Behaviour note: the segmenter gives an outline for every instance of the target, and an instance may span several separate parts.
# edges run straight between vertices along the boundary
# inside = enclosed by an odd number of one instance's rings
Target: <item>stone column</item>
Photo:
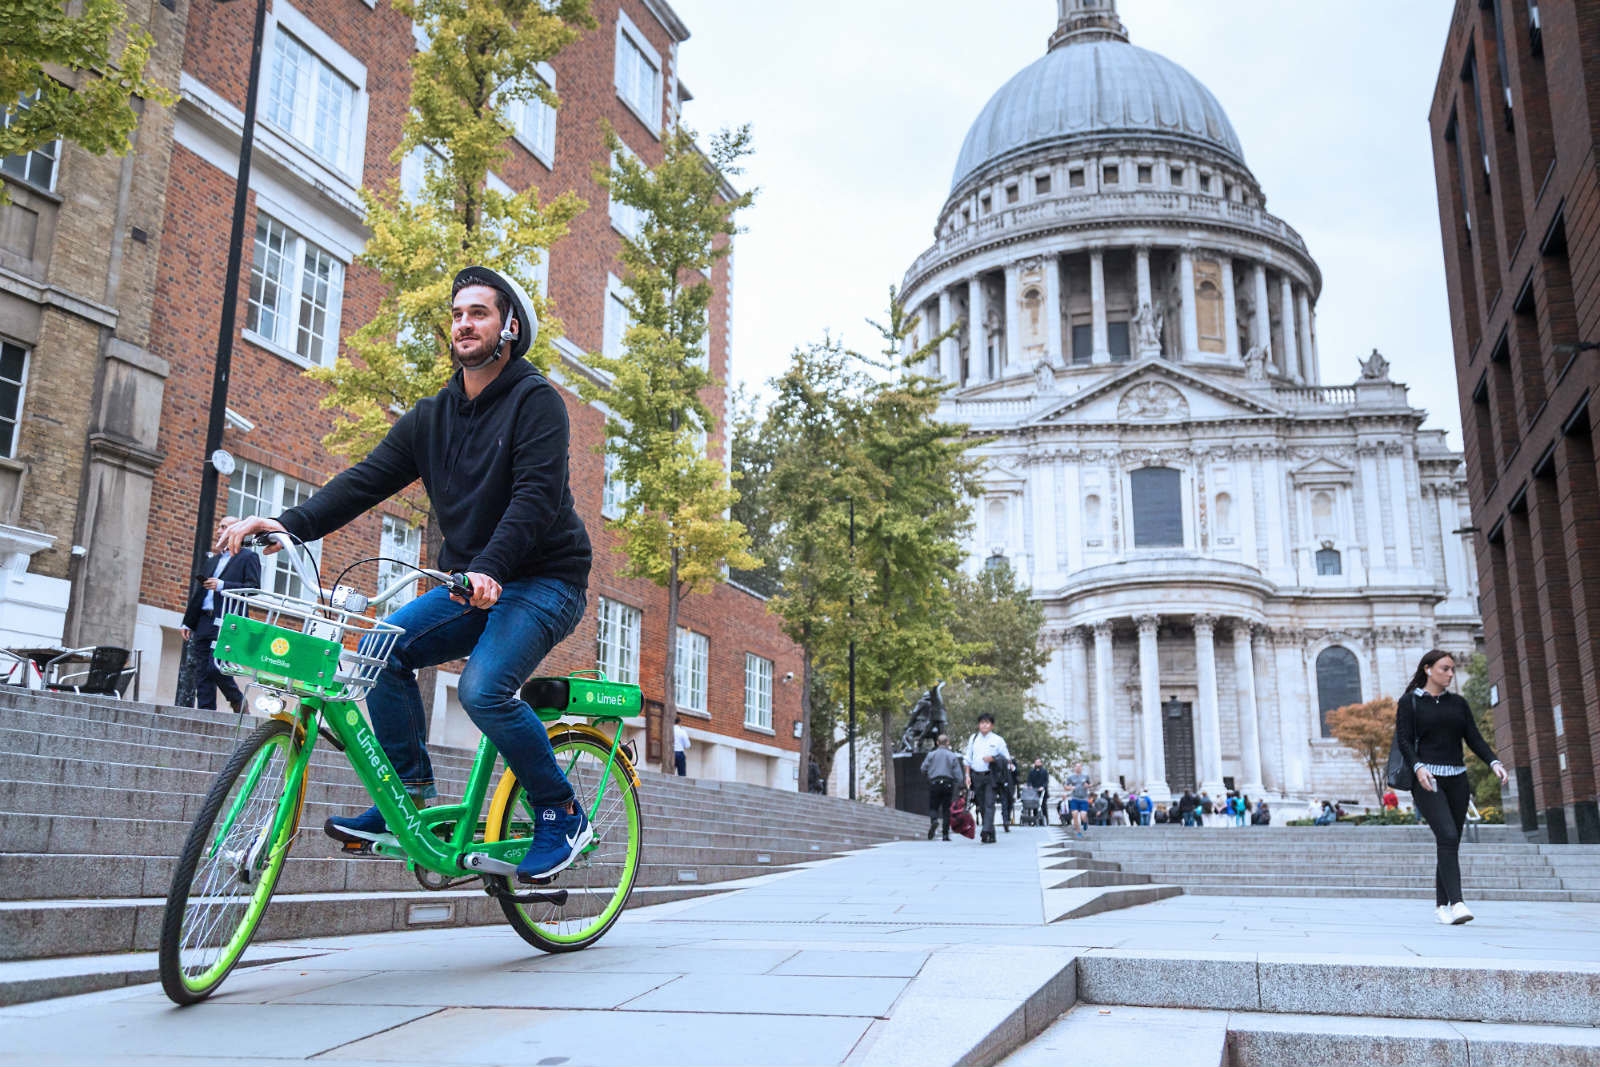
[[[1158,614],[1139,615],[1135,620],[1138,626],[1141,693],[1141,709],[1144,731],[1144,748],[1145,754],[1144,783],[1154,801],[1166,803],[1171,800],[1171,793],[1165,777],[1165,763],[1162,713],[1160,706],[1160,685],[1157,635],[1159,623]]]
[[[1046,355],[1052,366],[1065,366],[1063,341],[1061,264],[1059,256],[1052,254],[1045,257],[1044,265],[1046,305],[1045,309]]]
[[[919,310],[917,329],[912,342],[914,351],[925,349],[931,342],[937,331],[933,321],[934,314],[938,305],[930,302],[923,304]],[[934,365],[930,368],[924,364],[923,372],[935,377],[937,371],[938,354],[936,353],[927,360]]]
[[[940,375],[944,381],[960,384],[959,365],[959,338],[953,334],[941,342],[940,353]],[[953,298],[950,289],[944,288],[939,291],[939,330],[942,332],[950,328],[954,321]]]
[[[1260,732],[1259,728],[1253,652],[1250,622],[1237,618],[1233,623],[1234,655],[1238,697],[1237,701],[1241,743],[1241,773],[1239,787],[1241,793],[1258,797],[1265,789],[1262,778]]]
[[[1378,466],[1381,449],[1377,444],[1358,441],[1356,449],[1359,483],[1366,520],[1365,543],[1367,574],[1369,582],[1389,570],[1383,539],[1381,510],[1383,495],[1378,475]]]
[[[1384,458],[1386,463],[1390,496],[1397,572],[1404,574],[1414,574],[1416,570],[1414,558],[1414,541],[1411,530],[1409,481],[1404,454],[1401,448],[1391,444],[1385,446]],[[1413,459],[1410,464],[1410,473],[1415,474],[1417,467]]]
[[[1214,641],[1214,633],[1217,616],[1197,613],[1193,618],[1196,648],[1198,698],[1200,721],[1200,734],[1204,738],[1199,773],[1202,789],[1215,797],[1225,791],[1221,753],[1220,721]]]
[[[1311,355],[1310,359],[1313,375],[1316,382],[1321,383],[1320,368],[1320,360],[1316,329],[1316,321],[1315,308],[1310,307],[1308,313],[1310,348]]]
[[[973,275],[968,281],[968,336],[969,382],[976,383],[987,380],[987,342],[985,322],[987,310],[981,275]]]
[[[1057,584],[1058,559],[1054,490],[1056,458],[1046,455],[1035,458],[1029,469],[1028,487],[1032,524],[1033,557],[1030,563],[1031,584],[1036,588]]]
[[[1231,257],[1223,255],[1218,257],[1221,269],[1225,343],[1225,357],[1235,362],[1239,361],[1241,355],[1238,340],[1238,330],[1236,296]]]
[[[1454,491],[1449,485],[1438,485],[1433,488],[1448,595],[1448,599],[1470,599],[1467,582],[1464,575],[1462,537],[1452,531],[1459,529],[1459,509],[1456,504]]]
[[[1073,738],[1086,748],[1104,753],[1105,745],[1096,725],[1092,732],[1089,728],[1091,717],[1087,690],[1088,668],[1087,646],[1083,629],[1078,626],[1067,627],[1062,637],[1065,652],[1066,694],[1069,710],[1068,719],[1079,724],[1080,732]],[[1105,758],[1102,754],[1101,761],[1102,767]]]
[[[1112,724],[1113,627],[1110,620],[1094,624],[1095,680],[1095,746],[1099,754],[1099,772],[1101,781],[1113,780],[1117,763],[1116,742]]]
[[[1199,351],[1198,325],[1193,250],[1187,246],[1180,250],[1180,285],[1182,342],[1183,350],[1179,360],[1187,360],[1197,355]]]
[[[1297,290],[1296,299],[1299,351],[1304,379],[1311,384],[1320,384],[1320,376],[1314,360],[1311,327],[1311,315],[1307,290],[1302,287]]]
[[[1255,305],[1252,326],[1252,343],[1261,346],[1264,352],[1270,350],[1271,345],[1269,300],[1265,265],[1258,262],[1253,267],[1253,286],[1255,294]]]
[[[1283,355],[1283,365],[1287,373],[1297,382],[1303,382],[1304,378],[1298,351],[1298,341],[1295,323],[1295,304],[1292,282],[1288,274],[1280,275],[1280,296],[1284,350]]]
[[[1108,339],[1106,296],[1104,274],[1103,252],[1098,249],[1090,250],[1090,280],[1092,311],[1092,362],[1096,364],[1108,363],[1110,359]]]
[[[1305,709],[1307,697],[1307,681],[1302,644],[1303,634],[1285,629],[1274,635],[1277,675],[1279,725],[1285,762],[1282,789],[1287,793],[1304,796],[1308,788],[1309,738],[1306,727]]]
[[[1015,371],[1021,364],[1020,293],[1020,267],[1016,264],[1009,264],[1004,271],[1004,300],[1003,319],[1005,331],[1005,347],[1001,371],[1002,375]]]
[[[1137,299],[1140,306],[1153,303],[1152,289],[1150,269],[1150,248],[1146,246],[1136,248],[1136,275]]]

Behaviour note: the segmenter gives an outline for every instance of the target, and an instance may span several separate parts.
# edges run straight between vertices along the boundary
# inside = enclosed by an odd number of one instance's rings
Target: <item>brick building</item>
[[[348,336],[374,313],[382,293],[376,275],[352,261],[366,241],[359,191],[398,179],[403,190],[420,177],[425,159],[390,160],[408,104],[414,27],[388,4],[357,0],[272,0],[265,38],[245,254],[224,446],[239,463],[224,485],[228,512],[274,514],[308,495],[346,464],[321,448],[334,416],[318,406],[324,388],[302,376],[307,367],[331,364]],[[659,708],[666,633],[665,593],[648,583],[620,577],[623,560],[605,520],[622,488],[607,481],[602,413],[581,403],[573,386],[586,352],[620,347],[625,315],[616,259],[630,215],[609,205],[591,167],[608,157],[600,127],[607,121],[645,163],[660,161],[662,136],[689,97],[678,78],[678,47],[689,33],[664,0],[597,0],[590,6],[598,23],[540,73],[562,96],[559,111],[537,104],[518,109],[510,158],[490,180],[518,189],[536,185],[545,200],[572,189],[590,204],[542,267],[540,280],[565,328],[553,379],[563,388],[572,422],[572,486],[596,549],[588,617],[541,668],[552,673],[597,666],[643,686],[647,702]],[[154,194],[152,229],[164,238],[147,286],[155,310],[148,352],[166,374],[148,496],[148,552],[133,551],[138,612],[131,642],[144,653],[144,695],[168,700],[174,691],[212,374],[219,283],[224,273],[250,53],[252,6],[179,2],[182,100],[172,111],[164,205]],[[682,605],[677,702],[692,739],[690,774],[793,788],[798,784],[799,655],[754,593],[726,585]],[[394,501],[319,545],[325,581],[356,560],[378,555],[417,559],[422,538],[406,506]],[[715,267],[709,348],[713,374],[726,380],[730,357],[730,262]],[[455,674],[442,669],[433,699],[433,737],[454,744],[475,744],[476,732],[454,699]],[[287,592],[298,586],[284,563],[268,560],[263,581]],[[379,578],[370,564],[351,578],[370,587]],[[717,426],[707,447],[726,458],[725,440]],[[719,387],[709,403],[719,417],[725,402]],[[657,728],[640,749],[655,750]]]
[[[163,235],[166,174],[172,136],[172,112],[153,106],[141,109],[132,154],[101,158],[63,141],[0,162],[0,174],[11,202],[0,208],[0,562],[0,644],[7,646],[129,642],[138,594],[138,573],[126,564],[144,555],[149,486],[162,457],[157,443],[157,422],[168,367],[152,350],[154,277]],[[177,88],[183,36],[182,16],[155,0],[128,3],[129,22],[147,29],[153,40],[146,76],[167,88]],[[64,81],[83,76],[58,70]]]
[[[1514,766],[1523,827],[1547,826],[1551,841],[1600,842],[1595,784],[1600,771],[1600,474],[1594,443],[1600,416],[1600,308],[1600,6],[1586,0],[1457,0],[1429,117],[1436,174],[1496,729],[1498,749]]]

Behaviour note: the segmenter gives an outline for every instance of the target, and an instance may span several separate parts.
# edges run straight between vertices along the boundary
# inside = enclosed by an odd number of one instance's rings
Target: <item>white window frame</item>
[[[556,142],[557,110],[539,98],[513,101],[510,108],[514,139],[548,168],[553,168]],[[537,78],[553,91],[556,87],[556,72],[550,64],[542,62],[536,66]]]
[[[420,565],[421,527],[396,516],[385,514],[381,517],[377,590],[381,592],[403,579],[421,577],[414,568]],[[379,610],[385,618],[412,601],[417,595],[414,585],[395,596]],[[409,567],[389,560],[408,562]]]
[[[708,716],[707,700],[709,657],[709,637],[681,626],[677,633],[675,656],[675,701],[679,710]]]
[[[425,145],[417,145],[401,159],[399,169],[399,187],[401,198],[414,202],[420,201],[425,182],[445,166],[446,160],[439,152]]]
[[[318,488],[249,460],[239,460],[235,470],[229,478],[226,512],[244,518],[258,515],[274,518],[290,507],[309,499]],[[304,588],[293,566],[285,558],[283,552],[261,557],[261,587],[293,597],[310,600],[318,599],[317,593]],[[320,566],[321,544],[320,539],[304,546]],[[258,478],[259,492],[248,492],[243,484],[252,474]],[[294,551],[301,553],[298,544]]]
[[[624,11],[619,10],[616,35],[614,71],[614,84],[619,98],[658,141],[661,135],[664,66],[661,55]],[[640,64],[649,68],[650,85],[642,90],[640,86]],[[650,93],[648,101],[639,97],[641,91]]]
[[[642,233],[644,222],[644,211],[621,202],[608,189],[608,215],[613,229],[625,237],[637,240]],[[621,148],[634,162],[641,162],[638,156],[624,143]],[[610,167],[614,174],[616,170],[616,156],[613,152],[610,161]]]
[[[536,263],[531,263],[525,258],[515,261],[513,265],[515,271],[521,278],[531,282],[532,286],[542,298],[548,298],[550,249],[544,249]],[[510,197],[515,195],[515,190],[506,182],[493,172],[488,172],[486,182],[487,186],[503,196]]]
[[[747,728],[772,732],[772,697],[773,661],[747,652],[745,658],[745,714],[744,723]]]
[[[366,131],[365,66],[336,44],[326,33],[298,12],[280,3],[263,49],[263,104],[261,120],[289,138],[336,171],[359,183]],[[286,109],[281,108],[280,62],[297,47],[312,64],[297,73]],[[335,144],[319,146],[319,122],[331,104],[337,106],[339,124]]]
[[[25,185],[54,192],[62,151],[62,143],[60,138],[30,150],[0,159],[0,172]],[[42,184],[30,177],[36,158],[46,159],[49,164],[48,180]],[[0,130],[10,125],[5,113],[0,113]],[[32,105],[26,98],[18,101],[18,112]]]
[[[638,684],[642,611],[629,605],[603,596],[598,598],[597,621],[597,666],[610,680],[630,684]]]
[[[15,459],[20,442],[20,429],[24,407],[27,399],[28,375],[31,362],[31,351],[26,346],[8,341],[0,341],[0,351],[11,350],[21,353],[22,367],[19,378],[13,379],[0,375],[0,383],[17,385],[16,407],[10,413],[0,410],[0,458]]]
[[[310,240],[263,208],[257,207],[257,236],[253,240],[250,293],[247,299],[244,338],[301,366],[331,366],[338,356],[343,286],[347,264],[339,255]],[[329,299],[324,309],[324,322],[321,338],[321,349],[316,358],[299,352],[302,306],[307,297],[305,279],[308,257],[315,253],[325,256],[334,269],[329,280]],[[260,230],[264,222],[281,228],[285,234],[283,261],[287,266],[287,276],[274,279],[280,296],[271,309],[275,323],[270,333],[262,331],[261,310],[268,306],[257,295],[257,278],[266,276],[258,266],[256,251],[260,245]]]
[[[628,288],[614,275],[608,275],[604,298],[603,329],[601,353],[609,358],[620,358],[626,348],[626,334],[631,325],[632,314],[626,303],[631,294]]]
[[[621,475],[621,456],[608,448],[604,455],[604,479],[602,499],[602,516],[607,519],[616,520],[622,517],[626,504],[632,493],[632,486]]]

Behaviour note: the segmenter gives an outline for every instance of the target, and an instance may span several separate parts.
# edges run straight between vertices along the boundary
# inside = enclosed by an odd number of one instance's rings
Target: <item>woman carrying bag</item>
[[[1474,916],[1462,900],[1459,845],[1471,795],[1462,752],[1463,742],[1494,771],[1503,786],[1508,774],[1481,734],[1466,699],[1447,690],[1454,679],[1455,665],[1450,654],[1439,649],[1426,652],[1397,706],[1395,745],[1415,780],[1409,784],[1416,810],[1425,819],[1437,840],[1436,913],[1439,922],[1456,925],[1471,921]],[[1403,789],[1407,783],[1390,781]]]

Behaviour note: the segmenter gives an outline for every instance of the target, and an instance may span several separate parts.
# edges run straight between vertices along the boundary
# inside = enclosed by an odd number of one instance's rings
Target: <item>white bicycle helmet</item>
[[[539,326],[532,302],[523,288],[512,278],[486,267],[467,266],[456,275],[452,288],[452,298],[462,289],[471,285],[485,285],[507,296],[511,305],[502,328],[501,341],[511,340],[511,358],[523,358],[537,337]],[[514,338],[510,336],[510,323],[514,318],[519,324],[519,330]]]

